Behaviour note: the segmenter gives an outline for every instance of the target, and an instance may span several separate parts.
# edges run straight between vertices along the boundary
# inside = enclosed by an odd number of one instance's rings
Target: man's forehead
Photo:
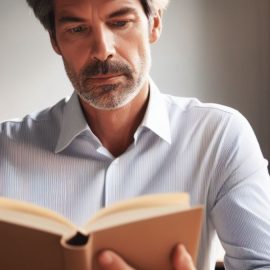
[[[137,4],[141,2],[138,0],[54,0],[54,5],[57,6],[64,6],[68,7],[68,6],[87,5],[108,5],[112,4],[122,6],[120,5],[127,4]]]
[[[82,14],[91,14],[92,10],[98,9],[100,13],[106,16],[115,11],[122,8],[128,8],[139,11],[139,10],[143,11],[143,9],[140,0],[55,0],[54,5],[55,17],[59,18],[67,16],[73,16],[80,15],[85,16]]]

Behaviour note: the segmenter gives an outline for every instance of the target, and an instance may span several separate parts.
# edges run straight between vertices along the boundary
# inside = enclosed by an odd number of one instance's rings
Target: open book
[[[0,198],[0,269],[11,270],[100,270],[96,260],[97,253],[106,248],[115,251],[136,269],[158,270],[171,269],[170,257],[173,249],[177,243],[183,243],[186,247],[195,262],[199,243],[203,211],[201,206],[190,208],[188,194],[184,193],[159,194],[143,196],[127,200],[102,209],[81,228],[78,228],[62,216],[50,210],[28,203],[4,198]]]

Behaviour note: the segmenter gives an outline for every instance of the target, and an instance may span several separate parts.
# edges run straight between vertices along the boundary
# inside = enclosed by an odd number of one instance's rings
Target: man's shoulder
[[[187,113],[208,113],[217,114],[232,115],[239,114],[239,112],[231,107],[215,103],[209,103],[203,102],[198,99],[194,97],[180,97],[166,94],[162,94],[164,100],[169,110],[179,111]]]
[[[241,132],[242,129],[250,129],[250,125],[246,118],[237,110],[227,106],[219,104],[213,103],[206,103],[202,102],[196,98],[180,97],[173,96],[169,95],[163,95],[163,99],[167,108],[170,124],[176,130],[186,128],[192,129],[196,127],[197,130],[201,130],[203,135],[205,131],[210,129],[214,131],[217,130],[224,130],[229,127],[234,127],[234,132],[242,133]]]
[[[47,129],[56,129],[59,125],[61,123],[61,119],[63,114],[63,109],[66,103],[68,98],[66,98],[61,100],[54,105],[38,112],[31,113],[27,115],[22,118],[18,118],[7,120],[0,123],[0,136],[7,136],[11,138],[15,136],[20,136],[20,134],[29,135],[39,130],[41,133]]]

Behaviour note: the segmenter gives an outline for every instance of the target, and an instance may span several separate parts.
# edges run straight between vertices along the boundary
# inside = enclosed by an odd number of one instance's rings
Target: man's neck
[[[132,143],[134,138],[134,133],[135,133],[143,118],[147,107],[149,94],[149,88],[148,83],[133,100],[126,105],[118,109],[112,110],[100,110],[93,107],[81,100],[81,103],[86,119],[90,127],[93,132],[99,139],[104,147],[108,149],[112,155],[116,157],[121,155]]]

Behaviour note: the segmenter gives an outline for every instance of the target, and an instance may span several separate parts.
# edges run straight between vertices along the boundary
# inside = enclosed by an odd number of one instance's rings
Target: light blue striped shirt
[[[198,270],[214,269],[213,239],[217,232],[226,252],[225,262],[227,270],[260,269],[270,269],[270,183],[267,167],[267,162],[263,157],[253,131],[244,117],[235,110],[220,105],[204,104],[195,99],[174,97],[161,94],[155,85],[151,82],[149,103],[144,119],[134,135],[134,142],[120,157],[114,158],[91,131],[84,117],[76,94],[39,113],[30,115],[19,121],[11,121],[0,124],[0,196],[4,196],[32,202],[58,212],[79,225],[84,224],[99,208],[123,199],[149,193],[172,192],[189,192],[192,205],[205,204],[205,216],[197,266]]]

